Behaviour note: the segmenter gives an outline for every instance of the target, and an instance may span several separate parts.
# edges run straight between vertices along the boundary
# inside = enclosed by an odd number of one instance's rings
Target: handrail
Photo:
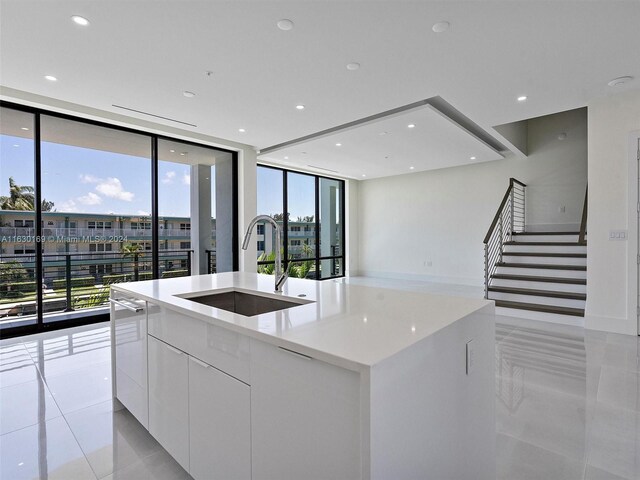
[[[578,242],[580,244],[586,244],[585,239],[587,223],[588,207],[588,185],[585,190],[585,196],[584,201],[581,221],[580,232]]]
[[[484,276],[485,298],[488,298],[488,291],[490,280],[497,268],[498,264],[502,261],[503,253],[503,246],[506,240],[511,240],[514,233],[520,233],[525,231],[526,206],[525,201],[526,189],[526,184],[514,178],[510,178],[508,188],[492,221],[488,231],[483,241],[484,245]]]
[[[514,182],[522,186],[522,187],[526,187],[526,184],[514,178],[510,178],[509,188],[507,190],[499,207],[497,211],[486,235],[482,243],[487,244],[499,219],[501,213],[505,205],[508,200],[513,189]]]

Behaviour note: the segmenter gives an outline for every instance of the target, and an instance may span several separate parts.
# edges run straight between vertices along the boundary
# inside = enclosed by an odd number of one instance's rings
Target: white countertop
[[[195,318],[280,346],[349,368],[360,370],[364,367],[370,367],[477,310],[492,305],[493,301],[351,285],[341,279],[318,281],[289,278],[285,284],[282,294],[274,294],[274,276],[243,272],[215,274],[117,284],[111,285],[112,290],[123,292]],[[176,296],[197,292],[211,292],[228,288],[256,291],[266,295],[296,302],[300,294],[306,295],[305,300],[314,302],[284,310],[248,317],[198,303]]]

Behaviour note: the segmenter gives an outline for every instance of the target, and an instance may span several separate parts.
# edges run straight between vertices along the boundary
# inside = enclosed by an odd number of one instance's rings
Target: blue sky
[[[109,152],[59,144],[42,142],[42,196],[55,204],[55,209],[60,212],[109,213],[128,215],[149,215],[151,210],[151,176],[149,159]],[[10,176],[20,185],[34,185],[33,140],[5,135],[0,135],[0,195],[8,195],[8,180]],[[189,165],[160,161],[159,166],[159,207],[161,216],[189,216]],[[282,212],[282,172],[274,169],[258,168],[258,214],[272,214]],[[314,179],[309,176],[289,173],[288,182],[289,194],[288,201],[292,219],[302,216],[314,215]]]

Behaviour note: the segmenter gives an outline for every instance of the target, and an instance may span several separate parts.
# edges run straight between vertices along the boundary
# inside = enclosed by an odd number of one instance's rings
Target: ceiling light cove
[[[450,27],[450,23],[446,21],[442,21],[435,23],[432,27],[433,32],[437,33],[441,33],[447,31]]]
[[[296,105],[296,109],[299,110],[303,110],[305,109],[305,105],[301,104],[297,104],[299,105]]]
[[[518,97],[517,96],[517,101],[520,102],[524,102],[526,101],[528,97],[526,95],[522,95]]]
[[[74,23],[81,26],[88,26],[90,23],[88,19],[84,17],[77,15],[73,15],[71,18]]]
[[[196,94],[190,91],[184,91],[183,94],[184,97],[188,98],[192,98],[196,96]]]
[[[360,68],[360,64],[356,62],[352,62],[352,63],[347,64],[346,68],[351,71],[354,71],[359,69]]]
[[[294,22],[288,19],[282,19],[277,22],[277,27],[281,30],[285,31],[289,31],[293,29],[294,27]]]
[[[55,76],[49,75],[45,75],[44,78],[49,81],[53,82],[57,81],[57,78]]]

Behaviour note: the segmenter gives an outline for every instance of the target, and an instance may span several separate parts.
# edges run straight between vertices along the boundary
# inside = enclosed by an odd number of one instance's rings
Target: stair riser
[[[504,245],[504,252],[525,252],[548,253],[581,253],[583,254],[587,253],[586,246],[578,245],[568,245],[564,246],[548,245]]]
[[[491,285],[495,286],[499,286],[534,289],[545,290],[550,290],[564,292],[586,293],[586,285],[565,284],[546,282],[526,281],[499,279],[491,279]]]
[[[519,241],[544,242],[550,241],[553,242],[577,242],[579,238],[579,235],[529,235],[523,234],[521,235],[514,235],[512,240]]]
[[[505,254],[503,256],[503,261],[510,263],[544,264],[565,265],[573,265],[586,266],[586,258],[558,257],[548,257],[526,256],[516,256]]]
[[[508,308],[496,307],[496,316],[508,316],[543,321],[567,325],[584,327],[584,317],[546,313]]]
[[[586,271],[559,270],[549,269],[521,268],[513,267],[497,267],[495,274],[496,273],[501,274],[522,275],[526,275],[548,277],[573,278],[582,279],[586,279]]]
[[[580,300],[568,299],[548,297],[516,294],[499,292],[489,292],[489,299],[494,300],[503,300],[527,303],[532,303],[544,305],[549,305],[585,309],[585,300]]]

